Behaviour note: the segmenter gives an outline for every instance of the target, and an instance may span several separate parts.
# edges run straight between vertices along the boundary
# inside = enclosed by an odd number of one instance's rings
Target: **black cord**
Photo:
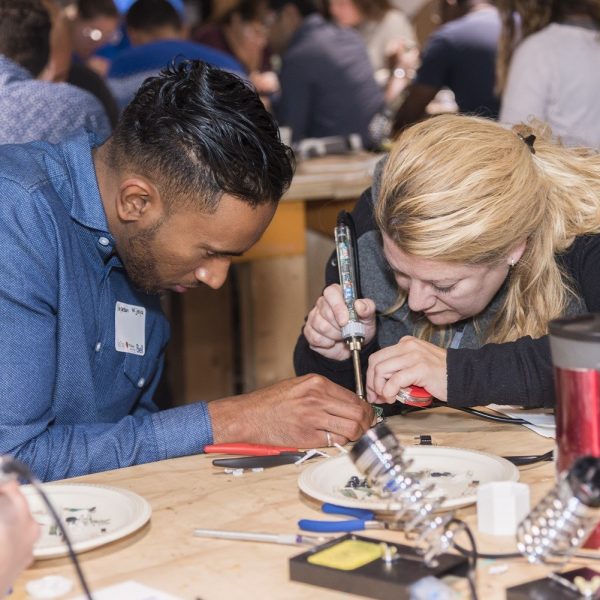
[[[13,473],[31,484],[40,496],[56,523],[63,537],[67,547],[70,558],[73,563],[80,583],[85,595],[88,600],[93,600],[90,590],[76,555],[73,549],[69,536],[63,523],[56,510],[42,487],[40,483],[27,466],[11,458],[0,463],[0,470],[7,474]]]
[[[494,560],[498,559],[502,559],[523,558],[523,555],[519,553],[490,554],[486,553],[481,553],[477,552],[477,558],[482,559],[490,559]],[[465,556],[471,556],[472,554],[471,550],[465,548],[455,543],[454,548],[461,554]]]
[[[475,416],[493,421],[505,423],[520,424],[527,424],[531,425],[531,423],[524,419],[498,415],[493,414],[465,407],[448,406],[445,402],[440,405],[450,408],[468,413]]]
[[[459,526],[464,531],[468,538],[472,549],[470,551],[458,546],[454,543],[454,547],[462,554],[463,554],[469,558],[469,566],[467,576],[467,578],[471,594],[472,600],[478,600],[476,585],[476,575],[477,561],[479,556],[475,538],[469,526],[464,521],[454,518],[450,522]]]
[[[481,559],[496,560],[507,559],[524,558],[521,553],[516,552],[514,553],[504,553],[500,554],[482,553],[477,553],[477,558]],[[600,554],[575,553],[570,557],[578,558],[582,558],[590,560],[600,560]],[[472,555],[471,551],[455,543],[454,548],[461,554],[465,556],[470,556]]]
[[[554,451],[552,450],[546,453],[541,455],[519,456],[504,456],[504,458],[512,463],[517,466],[523,466],[537,463],[538,462],[549,461],[553,460],[553,455]]]

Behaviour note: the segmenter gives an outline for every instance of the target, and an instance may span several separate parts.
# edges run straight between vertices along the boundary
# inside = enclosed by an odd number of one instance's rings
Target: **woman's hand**
[[[446,350],[428,342],[409,336],[405,336],[396,344],[370,355],[366,381],[367,389],[367,401],[374,403],[394,403],[399,391],[412,385],[423,387],[437,399],[447,401],[447,383]]]
[[[350,353],[342,337],[342,327],[348,323],[349,315],[342,293],[340,285],[334,284],[327,287],[309,314],[303,332],[311,349],[328,358],[339,360],[344,360],[350,358]],[[374,301],[367,299],[360,299],[355,302],[355,309],[360,320],[365,327],[365,345],[373,339],[376,329],[376,309]]]

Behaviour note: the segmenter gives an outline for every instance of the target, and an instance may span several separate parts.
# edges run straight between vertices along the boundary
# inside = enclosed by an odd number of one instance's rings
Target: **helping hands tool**
[[[360,357],[365,337],[365,327],[360,321],[355,308],[355,302],[360,294],[360,278],[359,265],[352,218],[346,211],[341,211],[338,216],[337,224],[334,231],[339,278],[343,296],[349,315],[348,323],[342,328],[342,335],[352,355],[355,379],[356,393],[361,399],[366,400],[365,395]],[[423,387],[411,386],[402,390],[397,394],[396,399],[407,405],[419,407],[426,407],[432,404],[433,398]]]

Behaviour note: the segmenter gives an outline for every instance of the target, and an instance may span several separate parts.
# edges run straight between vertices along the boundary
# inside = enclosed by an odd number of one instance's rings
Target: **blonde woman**
[[[549,319],[600,309],[600,157],[584,150],[566,149],[553,143],[548,132],[521,126],[509,130],[489,120],[446,114],[420,123],[402,132],[372,189],[365,193],[355,209],[363,297],[355,306],[368,331],[363,355],[369,402],[392,403],[400,389],[412,385],[424,386],[435,397],[456,406],[500,403],[550,407],[554,401],[551,361],[546,333]],[[327,265],[327,286],[308,317],[294,355],[297,373],[319,372],[352,389],[354,373],[339,329],[349,318],[337,282],[335,261]]]

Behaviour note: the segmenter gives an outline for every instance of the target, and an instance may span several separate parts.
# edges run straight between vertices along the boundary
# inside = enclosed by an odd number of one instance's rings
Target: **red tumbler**
[[[578,457],[586,455],[600,457],[600,314],[589,314],[572,318],[555,320],[550,323],[550,341],[554,370],[556,397],[557,470],[561,472],[568,470]],[[600,548],[600,524],[587,540],[585,548]]]

